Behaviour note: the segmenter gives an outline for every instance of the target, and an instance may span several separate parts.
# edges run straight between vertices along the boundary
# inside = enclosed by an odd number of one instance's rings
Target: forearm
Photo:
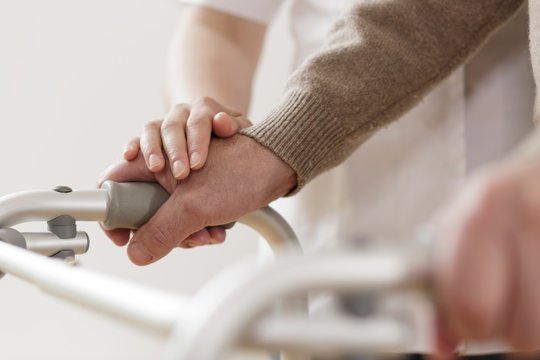
[[[300,187],[318,174],[340,163],[375,131],[393,121],[416,104],[430,90],[460,65],[481,45],[491,32],[507,20],[522,4],[522,0],[457,0],[453,1],[398,0],[379,2],[357,1],[351,11],[336,24],[323,50],[309,60],[289,81],[284,100],[265,121],[243,132],[271,149],[297,172]]]
[[[187,9],[183,15],[172,42],[168,59],[166,79],[167,105],[172,105],[183,102],[190,102],[202,96],[210,96],[227,105],[246,113],[249,106],[253,77],[259,57],[265,29],[262,25],[206,8],[193,6]]]

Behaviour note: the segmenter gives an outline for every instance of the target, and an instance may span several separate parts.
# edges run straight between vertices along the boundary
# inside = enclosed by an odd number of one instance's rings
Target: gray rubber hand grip
[[[107,213],[107,219],[102,223],[103,229],[110,230],[123,228],[126,229],[137,229],[146,223],[162,205],[169,198],[170,194],[157,183],[141,182],[135,182],[119,183],[112,181],[106,181],[102,184],[102,188],[107,190],[108,194]],[[209,228],[220,227],[225,229],[229,229],[233,227],[235,222],[223,225],[207,227]]]
[[[118,183],[111,181],[107,181],[103,183],[102,187],[108,191],[108,209],[107,218],[102,224],[105,229],[109,230],[121,228],[130,229],[137,229],[148,221],[169,197],[169,193],[157,183],[136,182],[124,183]]]

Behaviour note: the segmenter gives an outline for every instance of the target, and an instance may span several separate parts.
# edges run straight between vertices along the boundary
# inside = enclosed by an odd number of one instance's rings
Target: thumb
[[[169,253],[174,248],[178,246],[181,242],[191,234],[203,228],[205,225],[199,225],[198,217],[185,210],[179,198],[174,194],[161,207],[151,219],[134,234],[128,246],[127,252],[128,256],[133,263],[137,265],[147,265],[160,259]]]
[[[232,136],[238,132],[239,127],[235,120],[228,114],[224,112],[219,112],[221,113],[216,114],[212,120],[212,129],[216,136],[223,138],[226,138]]]
[[[215,135],[219,137],[224,138],[230,137],[234,135],[241,129],[251,126],[251,122],[242,116],[232,116],[225,112],[221,112],[216,114],[212,120],[212,129]]]

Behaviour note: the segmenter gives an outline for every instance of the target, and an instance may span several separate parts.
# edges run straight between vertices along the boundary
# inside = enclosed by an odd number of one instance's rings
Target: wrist
[[[297,184],[297,174],[293,169],[278,156],[269,149],[248,136],[239,134],[226,141],[230,141],[234,142],[231,147],[238,157],[245,160],[247,165],[251,166],[254,170],[250,173],[254,176],[253,180],[259,184],[260,190],[264,196],[269,202],[288,194],[296,188]]]

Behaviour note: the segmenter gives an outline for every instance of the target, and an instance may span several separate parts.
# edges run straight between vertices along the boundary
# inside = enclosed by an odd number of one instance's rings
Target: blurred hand
[[[207,233],[206,227],[229,223],[250,212],[265,206],[273,200],[287,193],[295,186],[296,178],[294,171],[279,158],[267,149],[246,136],[236,135],[228,139],[213,139],[210,145],[208,158],[205,168],[192,172],[188,179],[179,181],[174,177],[168,162],[162,171],[152,172],[147,168],[144,158],[140,155],[132,161],[124,161],[110,167],[100,181],[111,180],[119,182],[138,181],[157,181],[171,194],[170,198],[145,225],[132,234],[126,229],[115,230],[106,233],[116,244],[123,245],[129,242],[128,255],[132,262],[138,265],[145,265],[157,261],[178,246],[184,246],[196,236],[213,236]]]
[[[501,339],[508,342],[517,350],[540,349],[540,156],[528,156],[517,160],[513,160],[490,168],[473,178],[449,206],[441,213],[436,224],[437,238],[434,280],[437,300],[440,305],[438,344],[442,352],[452,351],[460,340]]]
[[[184,179],[189,175],[190,169],[194,170],[202,168],[206,162],[211,137],[212,133],[221,138],[225,138],[235,135],[240,129],[250,126],[251,122],[244,117],[239,111],[225,106],[208,97],[202,97],[192,103],[179,104],[173,107],[163,120],[158,120],[147,123],[143,128],[141,136],[133,139],[127,143],[124,149],[124,158],[129,161],[136,159],[141,150],[149,171],[156,173],[162,171],[165,167],[165,162],[168,161],[172,173],[176,179]]]

